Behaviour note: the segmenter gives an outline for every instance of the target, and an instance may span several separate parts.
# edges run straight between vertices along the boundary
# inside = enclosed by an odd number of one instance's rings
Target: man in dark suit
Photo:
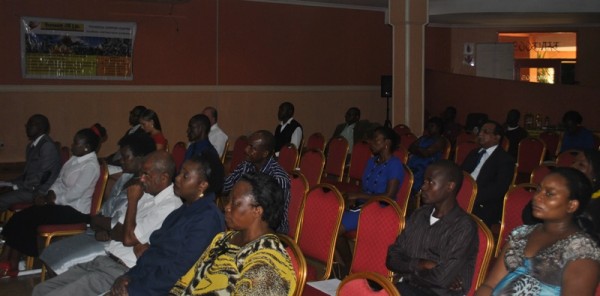
[[[353,145],[363,140],[367,139],[369,130],[371,125],[367,120],[360,120],[361,113],[359,108],[354,107],[350,107],[345,114],[345,123],[339,124],[334,131],[332,138],[339,137],[344,137],[348,141],[349,147],[349,154],[353,153],[352,152]]]
[[[477,193],[473,213],[479,217],[489,226],[498,223],[501,218],[503,202],[503,198],[513,180],[515,163],[515,159],[502,149],[499,144],[503,131],[502,126],[493,121],[487,121],[482,126],[478,134],[478,140],[481,147],[470,152],[463,163],[462,169],[470,173],[477,183]]]
[[[12,204],[26,202],[32,202],[35,196],[40,195],[45,195],[58,176],[61,166],[59,152],[55,142],[50,138],[48,134],[50,127],[48,119],[44,115],[36,114],[30,117],[26,125],[26,133],[30,142],[27,146],[26,151],[26,160],[24,172],[22,175],[10,182],[2,182],[3,189],[4,193],[0,195],[0,213],[8,209]]]

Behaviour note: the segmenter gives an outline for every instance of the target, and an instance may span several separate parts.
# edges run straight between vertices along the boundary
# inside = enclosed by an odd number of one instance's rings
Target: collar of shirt
[[[445,215],[439,218],[437,222],[451,224],[461,215],[462,210],[458,204],[454,204],[456,205]],[[428,210],[424,210],[423,215],[426,215],[428,222],[433,213],[434,213],[435,209],[433,205],[428,205],[424,207],[430,207],[430,209]],[[433,225],[435,224],[430,224]]]
[[[133,126],[129,129],[128,134],[132,134],[136,132],[141,126],[142,125],[138,124]]]
[[[162,201],[172,197],[175,196],[173,189],[173,184],[171,183],[168,187],[164,189],[154,197],[154,204],[157,204],[162,202]]]
[[[33,141],[31,142],[31,146],[32,148],[36,146],[39,142],[41,139],[41,138],[45,136],[45,134],[43,134],[41,135]]]
[[[210,127],[210,132],[214,131],[219,129],[218,124],[219,123],[216,123]]]
[[[499,145],[497,145],[484,149],[486,150],[486,154],[481,158],[483,159],[481,160],[486,159],[495,151],[498,146]]]
[[[289,120],[284,123],[285,122],[280,121],[281,128],[279,129],[282,130],[293,120],[293,118],[292,116]]]
[[[507,130],[510,131],[511,131],[515,130],[519,128],[519,126],[518,125],[513,127],[507,126]]]
[[[75,162],[80,163],[82,163],[88,161],[88,160],[93,158],[97,158],[97,156],[95,152],[92,152],[85,155],[79,157],[75,156],[73,156]]]

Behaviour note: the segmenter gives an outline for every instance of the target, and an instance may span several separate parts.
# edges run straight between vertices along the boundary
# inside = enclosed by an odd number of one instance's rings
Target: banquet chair
[[[320,183],[321,177],[323,173],[323,169],[325,164],[325,158],[322,151],[314,149],[304,151],[300,160],[299,168],[302,173],[306,178],[310,188]]]
[[[559,133],[552,131],[543,131],[538,137],[546,143],[546,152],[545,159],[553,159],[558,155],[558,151],[560,146],[561,139],[561,135]]]
[[[355,143],[353,148],[353,152],[351,155],[350,163],[347,176],[345,181],[339,182],[335,182],[328,179],[327,183],[334,185],[343,193],[352,192],[359,192],[361,189],[362,176],[369,160],[372,155],[368,142],[362,141],[361,142]]]
[[[405,217],[407,213],[411,194],[412,187],[414,182],[414,176],[412,172],[407,165],[403,164],[404,176],[401,184],[396,194],[395,200],[397,204],[401,209],[402,217]]]
[[[544,177],[550,173],[556,166],[555,165],[547,164],[541,164],[541,165],[537,167],[532,171],[529,183],[534,184],[540,184]]]
[[[406,164],[408,160],[409,154],[407,148],[401,145],[400,145],[393,151],[394,156],[398,157],[403,164]]]
[[[289,222],[288,235],[296,241],[297,241],[298,234],[301,227],[299,223],[300,212],[302,208],[305,198],[309,190],[308,182],[302,173],[296,171],[290,174],[290,194],[291,196],[288,208],[288,220]]]
[[[477,135],[472,133],[467,133],[467,132],[463,130],[457,135],[455,144],[457,145],[461,143],[467,142],[471,142],[476,143],[477,141]]]
[[[74,223],[72,224],[58,224],[40,225],[37,230],[40,237],[44,239],[44,247],[47,247],[51,242],[53,238],[63,236],[69,236],[85,232],[87,228],[87,223]],[[100,209],[108,180],[109,175],[108,172],[107,162],[101,161],[100,166],[100,175],[95,185],[95,188],[92,197],[91,207],[89,215],[93,216],[97,215]],[[45,281],[46,269],[45,265],[42,265],[41,281]]]
[[[575,161],[576,158],[581,151],[579,150],[574,149],[570,149],[560,153],[556,158],[556,166],[559,167],[571,167]]]
[[[394,126],[393,130],[395,131],[398,136],[400,136],[404,135],[408,133],[411,133],[411,128],[404,124],[399,124],[395,126]]]
[[[356,241],[354,245],[353,259],[350,269],[350,273],[367,272],[375,272],[391,280],[392,273],[386,268],[386,257],[388,248],[395,240],[404,227],[404,221],[403,214],[399,206],[392,200],[384,196],[371,197],[368,202],[364,204],[360,212],[356,234]]]
[[[345,138],[341,137],[335,137],[330,140],[327,147],[326,152],[327,150],[326,161],[324,171],[322,178],[322,182],[329,180],[340,182],[342,181],[346,159],[348,154],[349,147],[348,142]]]
[[[451,142],[445,136],[441,136],[444,142],[444,147],[441,154],[441,159],[446,159],[447,161],[450,157],[451,149]]]
[[[293,295],[296,296],[301,296],[303,291],[304,286],[306,282],[307,270],[306,272],[307,266],[306,260],[302,252],[299,247],[292,238],[286,235],[278,233],[277,235],[279,239],[284,246],[291,260],[294,270],[296,274],[296,289]]]
[[[336,296],[400,296],[400,294],[391,281],[376,273],[368,272],[362,272],[349,275],[342,280],[336,292]],[[378,290],[372,288],[369,282],[375,283],[378,286],[382,288]]]
[[[277,160],[281,167],[289,174],[293,172],[296,169],[298,161],[298,151],[295,145],[291,143],[282,146],[279,152],[279,156]]]
[[[324,280],[329,278],[332,270],[335,247],[342,217],[344,209],[344,200],[339,192],[334,186],[327,184],[320,184],[313,187],[308,193],[306,197],[300,213],[300,224],[301,226],[298,237],[298,245],[307,259],[307,281]]]
[[[508,236],[512,231],[516,227],[523,224],[522,216],[522,212],[525,207],[532,199],[535,193],[537,186],[533,184],[526,183],[524,184],[520,184],[510,189],[506,194],[504,198],[502,216],[501,225],[496,244],[495,257],[496,257],[500,254],[505,241]]]
[[[466,142],[457,143],[456,145],[456,149],[454,159],[455,163],[460,166],[463,163],[467,156],[472,150],[481,148],[480,147],[480,146],[477,142],[469,141],[464,141]]]
[[[226,158],[230,143],[229,140],[225,140],[227,141],[225,142],[221,157],[221,163],[224,164],[226,159]]]
[[[507,137],[503,136],[500,141],[500,147],[506,152],[507,152],[511,145],[516,145],[519,143],[511,143],[509,139]]]
[[[319,132],[315,132],[309,136],[306,145],[305,149],[317,149],[323,151],[324,151],[326,142],[324,137],[322,133]]]
[[[179,172],[184,161],[186,152],[186,146],[184,142],[180,141],[174,145],[171,153],[174,161],[176,165],[176,172]]]
[[[238,137],[234,143],[231,160],[230,161],[229,173],[233,172],[238,165],[245,160],[246,156],[246,151],[245,153],[246,148],[248,145],[248,137],[247,137],[243,135]]]
[[[477,184],[470,174],[463,170],[463,181],[462,185],[457,194],[456,199],[460,207],[466,212],[471,213],[474,205],[475,200],[477,193]]]
[[[466,295],[469,296],[473,296],[478,287],[484,282],[490,262],[492,258],[494,250],[494,239],[490,230],[481,219],[470,213],[471,218],[476,222],[478,231],[478,248],[473,276],[470,287]]]
[[[527,137],[520,141],[518,150],[517,159],[517,171],[516,184],[527,182],[533,169],[534,169],[542,163],[546,150],[545,143],[541,140],[537,138],[533,137]]]
[[[406,133],[408,134],[401,135],[400,138],[400,145],[404,147],[407,151],[408,150],[412,143],[417,140],[417,136],[415,134],[411,133]]]

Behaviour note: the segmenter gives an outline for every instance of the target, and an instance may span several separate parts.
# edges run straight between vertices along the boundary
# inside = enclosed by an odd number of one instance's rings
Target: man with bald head
[[[251,135],[248,140],[248,145],[245,150],[246,154],[246,160],[239,164],[231,174],[226,179],[224,184],[223,193],[228,194],[231,190],[236,182],[240,179],[242,175],[248,172],[261,172],[269,175],[275,178],[284,191],[284,214],[281,223],[276,231],[280,233],[287,233],[288,229],[288,224],[287,215],[290,196],[290,180],[288,175],[284,169],[279,165],[274,156],[275,138],[271,132],[264,130],[259,130]]]
[[[112,240],[106,248],[106,255],[99,256],[89,262],[79,264],[72,267],[64,273],[42,283],[35,287],[32,295],[98,295],[109,290],[115,279],[125,273],[136,264],[137,259],[143,250],[143,246],[149,242],[150,236],[155,230],[159,229],[167,216],[182,205],[181,199],[174,194],[172,182],[175,171],[175,164],[170,154],[164,151],[155,151],[147,156],[142,166],[140,179],[135,183],[130,185],[127,190],[128,203],[126,213],[112,229],[109,234]]]
[[[225,149],[225,145],[228,139],[228,135],[224,133],[224,131],[219,127],[217,122],[218,120],[218,113],[215,107],[209,106],[204,109],[202,113],[207,116],[210,122],[210,130],[208,136],[209,140],[219,154],[221,158],[225,152],[226,153]]]

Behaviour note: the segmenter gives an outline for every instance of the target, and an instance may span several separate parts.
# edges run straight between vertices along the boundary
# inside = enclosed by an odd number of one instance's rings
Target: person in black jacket
[[[294,144],[299,150],[302,140],[303,136],[303,132],[301,124],[293,118],[294,112],[294,105],[289,102],[284,102],[279,106],[278,113],[278,118],[280,122],[277,126],[274,133],[275,139],[275,150],[277,157],[281,147],[289,143]]]

